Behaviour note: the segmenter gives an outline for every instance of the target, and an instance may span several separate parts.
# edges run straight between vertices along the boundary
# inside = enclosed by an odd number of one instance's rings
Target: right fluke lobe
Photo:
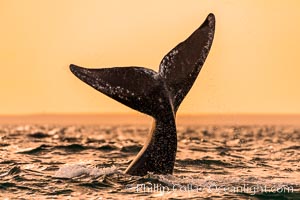
[[[207,57],[211,47],[214,36],[215,26],[215,18],[213,14],[209,14],[204,23],[195,31],[184,41],[180,43],[166,55],[160,63],[159,72],[161,76],[165,81],[169,91],[173,94],[172,95],[175,110],[177,110],[180,104],[192,86],[198,75]]]
[[[175,118],[177,110],[184,98],[190,90],[200,71],[207,57],[211,47],[214,36],[215,26],[215,18],[213,14],[209,14],[203,24],[184,41],[180,43],[168,53],[161,61],[158,72],[142,67],[120,67],[93,69],[81,67],[71,64],[70,69],[74,75],[87,84],[104,94],[131,108],[151,116],[154,118],[154,124],[148,139],[136,158],[132,161],[129,167],[127,168],[126,173],[134,175],[144,175],[148,172],[152,172],[160,174],[173,173],[177,147],[177,142]]]

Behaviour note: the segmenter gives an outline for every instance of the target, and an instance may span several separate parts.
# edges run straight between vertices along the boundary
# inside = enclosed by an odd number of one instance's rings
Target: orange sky
[[[274,0],[270,1],[254,0],[193,0],[185,1],[163,0],[146,1],[134,0],[120,1],[82,0],[28,0],[24,1],[14,0],[0,0],[0,7],[0,64],[1,68],[0,79],[0,114],[57,113],[67,113],[94,112],[98,113],[113,112],[135,112],[98,92],[77,79],[68,69],[70,63],[91,67],[130,66],[141,66],[157,69],[162,57],[171,49],[191,34],[204,20],[209,12],[215,13],[217,21],[215,39],[206,63],[192,89],[180,107],[180,113],[300,113],[300,0]]]

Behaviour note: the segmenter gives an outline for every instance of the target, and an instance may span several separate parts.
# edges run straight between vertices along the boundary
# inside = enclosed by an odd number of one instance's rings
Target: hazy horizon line
[[[133,125],[149,124],[153,121],[151,116],[140,113],[135,113],[66,113],[65,114],[59,113],[43,113],[16,115],[0,115],[0,124],[17,124],[21,125],[28,124],[52,124],[75,125],[73,124],[82,125],[122,125],[120,124]],[[206,113],[197,114],[193,113],[187,114],[181,113],[176,117],[177,125],[248,125],[300,125],[300,114],[261,114],[247,113],[241,114],[219,113],[210,114]]]
[[[139,112],[73,112],[75,113],[69,112],[65,112],[61,113],[57,112],[34,112],[32,113],[6,113],[0,114],[0,116],[26,116],[49,115],[47,116],[56,115],[105,115],[147,115]],[[252,112],[254,113],[248,112],[240,112],[236,113],[232,112],[221,112],[201,113],[183,113],[181,112],[176,115],[178,116],[189,116],[218,115],[224,115],[228,116],[235,115],[251,115],[272,116],[279,116],[277,115],[284,116],[300,116],[300,113],[291,113],[271,112],[267,113],[261,112]]]

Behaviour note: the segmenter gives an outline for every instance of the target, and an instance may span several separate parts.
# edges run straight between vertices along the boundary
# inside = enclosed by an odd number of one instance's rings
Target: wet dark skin
[[[118,67],[94,69],[90,69],[81,67],[71,64],[70,69],[74,75],[87,84],[104,94],[131,108],[153,117],[153,126],[143,147],[136,157],[124,172],[131,175],[143,176],[150,172],[158,174],[172,174],[174,167],[176,157],[177,145],[177,137],[175,120],[177,111],[181,103],[191,88],[199,73],[203,65],[210,50],[214,36],[215,26],[215,15],[209,14],[203,24],[190,36],[184,41],[180,43],[163,58],[160,64],[158,72],[142,67]]]

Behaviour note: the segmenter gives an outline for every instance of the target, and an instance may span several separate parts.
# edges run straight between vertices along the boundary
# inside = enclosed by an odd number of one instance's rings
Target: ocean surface
[[[178,147],[177,158],[173,175],[161,175],[151,174],[141,177],[122,174],[126,168],[142,147],[150,127],[146,125],[66,125],[29,124],[25,125],[0,125],[0,199],[149,199],[153,198],[166,199],[300,199],[300,128],[293,126],[277,126],[259,125],[255,126],[207,125],[178,125]]]

